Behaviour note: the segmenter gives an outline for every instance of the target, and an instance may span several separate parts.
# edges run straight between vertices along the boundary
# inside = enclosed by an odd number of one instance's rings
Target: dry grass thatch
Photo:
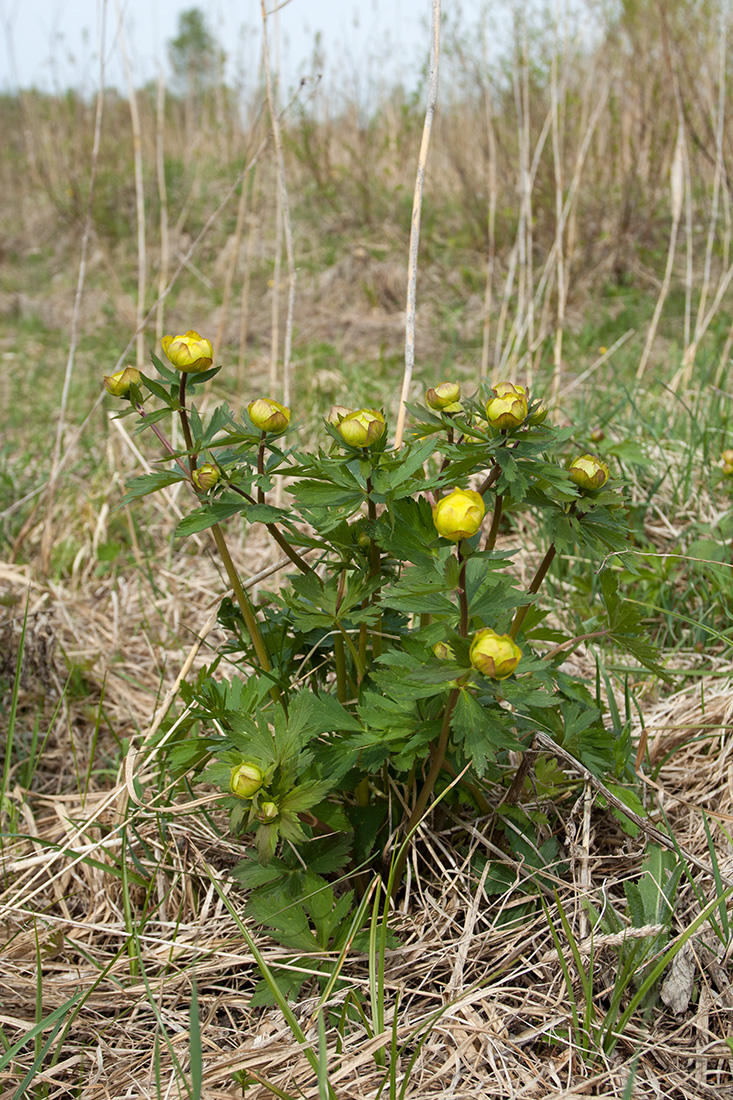
[[[53,718],[31,791],[13,774],[8,790],[17,838],[5,837],[3,847],[1,1026],[10,1043],[81,991],[72,1024],[32,1078],[38,1095],[91,1097],[177,1095],[190,1066],[192,981],[196,981],[202,1038],[204,1098],[237,1095],[234,1072],[249,1074],[248,1097],[272,1095],[267,1083],[292,1095],[319,1096],[316,1074],[279,1010],[248,1006],[259,975],[245,928],[269,965],[310,967],[254,929],[242,912],[246,898],[227,873],[241,855],[241,844],[228,836],[214,796],[167,796],[147,734],[170,701],[179,670],[194,668],[217,637],[212,615],[218,578],[207,558],[176,555],[151,584],[140,575],[95,581],[80,564],[70,584],[37,584],[22,567],[4,567],[0,581],[12,607],[2,624],[6,670],[13,664],[26,596],[28,607],[18,735],[28,737],[37,712]],[[371,980],[366,956],[348,956],[329,1008],[326,1042],[330,1083],[338,1097],[376,1097],[386,1074],[377,1052],[397,1043],[396,1078],[406,1097],[733,1097],[729,1047],[733,1010],[726,960],[709,928],[691,941],[692,1000],[677,1014],[658,1004],[647,1022],[634,1015],[611,1058],[583,1059],[561,962],[544,913],[522,885],[530,872],[493,843],[490,818],[468,823],[447,815],[423,825],[408,867],[406,892],[389,921],[399,944],[386,952],[383,1032],[371,1036],[359,1018],[350,1021],[341,1042],[338,1023],[353,998],[369,1008]],[[647,788],[650,822],[661,824],[661,809],[691,859],[676,900],[673,933],[681,937],[715,889],[702,811],[707,812],[721,876],[733,876],[731,728],[733,686],[720,678],[716,690],[687,689],[660,702],[644,716],[650,766],[663,765]],[[619,936],[590,933],[581,898],[623,907],[623,882],[638,875],[646,837],[629,838],[595,801],[593,787],[579,783],[574,797],[546,809],[564,850],[554,884],[593,984],[595,1009],[602,1019],[618,965]],[[502,895],[486,891],[486,872],[477,876],[475,854],[509,867],[516,884]],[[12,1096],[38,1053],[31,1040],[2,1072],[3,1096]],[[316,986],[292,1008],[309,1042],[318,1049]],[[548,882],[543,888],[571,974],[575,967]],[[66,661],[84,669],[84,688],[76,696],[63,688]],[[239,547],[239,564],[264,566],[270,550]],[[132,738],[141,752],[121,768],[120,738]],[[454,839],[468,835],[468,854],[460,855]],[[625,1092],[634,1055],[637,1059],[631,1094]],[[582,1003],[580,982],[574,974],[575,997]]]

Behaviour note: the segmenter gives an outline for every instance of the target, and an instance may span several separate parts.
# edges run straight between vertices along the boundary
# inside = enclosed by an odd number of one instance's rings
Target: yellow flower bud
[[[470,490],[462,490],[456,487],[451,493],[441,499],[433,508],[433,522],[440,536],[455,542],[472,537],[479,529],[485,513],[485,507],[481,494]]]
[[[526,391],[522,386],[507,382],[502,382],[494,386],[492,391],[493,395],[487,403],[486,408],[487,418],[490,425],[499,430],[510,430],[518,427],[523,424],[527,416],[528,406]]]
[[[205,371],[213,364],[213,350],[210,341],[201,337],[195,330],[190,330],[183,335],[174,336],[168,335],[163,337],[161,343],[164,351],[169,360],[174,367],[184,373],[193,373]]]
[[[451,660],[455,659],[455,653],[452,647],[448,643],[442,642],[437,642],[432,648],[433,654],[440,660]]]
[[[104,376],[104,386],[110,394],[116,397],[123,397],[128,396],[130,388],[133,384],[139,386],[141,382],[141,374],[137,369],[128,366],[123,370],[110,376]]]
[[[474,638],[469,651],[469,658],[473,667],[489,678],[499,680],[505,679],[515,671],[521,659],[522,652],[510,635],[500,635],[491,629],[487,628],[478,632]]]
[[[260,809],[257,815],[258,819],[263,823],[269,823],[279,816],[279,810],[277,804],[271,801],[266,801],[261,803]]]
[[[257,765],[246,762],[236,766],[231,770],[230,783],[230,790],[238,797],[244,799],[251,799],[263,785],[264,773]]]
[[[444,382],[435,387],[427,390],[425,396],[426,404],[432,409],[438,411],[445,410],[450,406],[459,402],[460,396],[460,387],[458,383],[452,382]]]
[[[218,468],[214,465],[210,463],[204,463],[192,472],[192,479],[196,487],[202,491],[208,491],[216,485],[220,478],[220,474]]]
[[[733,475],[733,449],[727,449],[722,451],[723,471],[724,475],[729,476]]]
[[[569,474],[572,481],[582,490],[588,491],[601,489],[606,482],[610,474],[610,468],[605,462],[589,454],[584,454],[574,459],[569,468]]]
[[[260,398],[250,403],[247,407],[248,414],[253,424],[262,431],[277,434],[284,432],[289,425],[291,414],[290,409],[269,398]]]
[[[355,447],[367,447],[378,441],[384,433],[386,428],[384,416],[379,411],[371,409],[361,409],[344,416],[337,426],[339,432],[346,443]]]
[[[605,438],[605,433],[602,428],[598,428],[593,430],[590,434],[590,438],[591,442],[596,443],[602,442]]]
[[[333,427],[337,427],[345,417],[351,414],[352,410],[342,406],[334,405],[325,418],[328,424]]]

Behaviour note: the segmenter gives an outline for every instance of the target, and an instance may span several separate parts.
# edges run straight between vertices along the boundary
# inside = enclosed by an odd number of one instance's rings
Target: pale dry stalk
[[[556,1],[555,13],[556,31],[551,66],[551,86],[552,145],[554,169],[556,230],[555,237],[557,293],[557,312],[553,353],[553,377],[560,377],[562,370],[562,350],[567,293],[566,288],[564,246],[563,236],[564,224],[562,216],[563,204],[563,188],[559,98],[557,73],[558,61],[558,43],[557,36],[559,21],[558,5]]]
[[[144,318],[147,277],[147,263],[142,146],[142,136],[138,104],[128,55],[122,15],[119,0],[116,0],[118,19],[118,34],[127,83],[133,138],[133,154],[135,189],[137,241],[137,277],[136,328],[136,365],[138,369],[143,369],[145,362]]]
[[[672,222],[665,273],[651,322],[648,328],[644,347],[636,375],[637,382],[643,377],[656,333],[663,306],[669,290],[673,268],[679,226],[683,207],[685,150],[684,119],[680,114],[677,140],[670,175]]]
[[[421,215],[425,173],[435,108],[437,99],[440,50],[441,0],[433,0],[432,11],[428,96],[413,198],[409,252],[407,299],[406,308],[405,365],[395,435],[395,447],[401,447],[404,432],[406,408],[415,360],[415,324],[417,273]]]
[[[100,16],[99,48],[100,66],[99,86],[96,101],[93,147],[91,157],[89,189],[82,241],[77,283],[71,322],[70,341],[63,386],[59,406],[59,414],[50,474],[46,487],[45,512],[46,518],[41,543],[40,557],[42,572],[47,573],[54,539],[52,515],[55,488],[62,464],[61,455],[65,431],[66,414],[79,334],[79,322],[86,275],[87,256],[92,232],[92,204],[98,166],[104,99],[105,32],[106,28],[107,0],[103,0]]]
[[[487,254],[482,352],[480,377],[485,378],[488,373],[491,318],[493,299],[493,286],[496,252],[496,243],[495,239],[497,200],[496,141],[493,98],[489,74],[488,53],[488,39],[484,29],[483,41],[484,65],[486,74],[484,86],[484,99],[485,107],[484,114],[488,148],[487,180],[488,198],[488,256]]]
[[[272,69],[270,61],[267,27],[268,14],[265,0],[260,0],[263,31],[263,64],[265,73],[267,94],[276,157],[277,187],[278,197],[282,212],[282,226],[285,238],[288,272],[288,300],[283,355],[282,400],[287,405],[290,401],[290,366],[296,282],[296,277],[291,219],[284,160],[280,122],[276,108]],[[277,284],[274,289],[275,294],[280,293]]]
[[[165,172],[164,147],[165,101],[165,75],[161,68],[157,85],[156,108],[156,167],[157,183],[160,206],[160,262],[158,274],[156,320],[155,324],[156,334],[156,345],[159,346],[164,332],[164,292],[168,275],[170,260],[170,252],[167,191]]]

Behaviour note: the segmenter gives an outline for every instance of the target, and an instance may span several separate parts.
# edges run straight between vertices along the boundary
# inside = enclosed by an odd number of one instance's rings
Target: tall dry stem
[[[71,322],[70,341],[59,408],[59,413],[50,473],[45,489],[45,512],[46,520],[43,531],[40,554],[41,566],[44,575],[48,570],[54,538],[52,513],[56,482],[61,468],[61,455],[65,431],[66,414],[79,334],[79,322],[85,282],[88,251],[92,228],[92,206],[99,158],[104,100],[105,56],[105,39],[107,8],[107,0],[103,0],[99,26],[99,56],[100,60],[99,85],[96,102],[93,146],[91,160],[89,187],[75,297]]]
[[[684,120],[680,114],[677,141],[670,176],[672,220],[665,273],[661,289],[657,299],[653,316],[647,331],[644,347],[635,378],[639,381],[643,376],[649,357],[664,303],[669,290],[673,268],[678,231],[683,207],[685,147]]]
[[[395,435],[395,447],[401,447],[406,415],[406,408],[415,360],[415,327],[417,272],[422,204],[426,166],[438,89],[440,49],[441,0],[433,0],[432,13],[428,97],[413,197],[409,251],[405,346],[405,365]]]
[[[119,0],[115,0],[118,16],[118,34],[127,83],[133,138],[133,150],[137,237],[137,263],[138,269],[136,315],[136,367],[143,370],[145,363],[144,319],[147,278],[147,264],[144,195],[142,147],[142,135],[138,105],[128,54],[121,7]]]
[[[156,108],[156,172],[160,209],[160,260],[157,285],[156,332],[156,345],[159,345],[164,332],[164,301],[163,292],[167,282],[170,259],[167,188],[166,183],[164,150],[165,98],[165,76],[161,68],[157,85]]]
[[[282,399],[284,404],[288,405],[290,401],[290,364],[292,349],[292,337],[296,283],[296,275],[291,218],[279,115],[276,106],[267,30],[268,15],[265,0],[261,0],[261,12],[263,32],[263,66],[265,71],[268,106],[270,114],[276,161],[278,201],[282,212],[282,226],[285,238],[288,272],[288,298],[283,356]],[[277,284],[274,289],[275,295],[280,294]]]

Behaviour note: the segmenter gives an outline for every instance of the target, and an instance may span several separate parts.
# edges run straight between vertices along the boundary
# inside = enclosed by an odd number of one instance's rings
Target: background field
[[[206,399],[240,405],[264,393],[288,398],[312,441],[330,404],[383,406],[395,418],[403,374],[409,227],[426,100],[377,74],[314,69],[299,88],[276,87],[283,172],[279,170],[263,70],[247,92],[219,80],[215,44],[200,23],[172,55],[183,66],[160,85],[92,97],[23,91],[0,97],[0,715],[10,734],[2,774],[0,1032],[3,1096],[63,1097],[328,1095],[279,1010],[248,1007],[257,976],[242,893],[226,876],[241,850],[212,803],[192,806],[205,792],[172,784],[157,755],[148,756],[150,731],[177,714],[176,679],[210,660],[223,635],[214,618],[224,585],[205,536],[173,541],[181,487],[118,510],[125,478],[153,460],[101,390],[101,377],[129,363],[144,367],[162,334],[194,328],[211,338],[223,368]],[[659,912],[649,942],[667,924],[673,945],[733,878],[730,664],[733,514],[719,453],[733,444],[730,417],[733,126],[726,94],[728,6],[630,1],[514,18],[512,34],[498,60],[483,26],[461,25],[453,12],[443,31],[440,90],[427,167],[418,278],[414,397],[444,378],[457,378],[469,393],[482,377],[528,380],[582,447],[593,444],[625,481],[633,537],[627,557],[613,562],[626,597],[642,606],[671,681],[663,683],[602,646],[579,649],[572,669],[602,683],[610,719],[641,739],[639,795],[654,824],[673,827],[686,869],[670,913]],[[623,882],[640,880],[647,835],[628,836],[573,769],[548,800],[566,864],[556,884],[567,929],[550,893],[551,917],[523,887],[522,857],[492,848],[491,821],[468,822],[473,854],[500,861],[505,878],[496,890],[451,843],[466,821],[425,823],[391,927],[398,937],[381,976],[363,955],[348,960],[319,1044],[313,990],[293,1009],[338,1097],[393,1097],[733,1097],[729,919],[725,900],[691,943],[691,1001],[676,1015],[661,1003],[632,1017],[612,1057],[577,1047],[584,1002],[603,1016],[619,965],[619,943],[609,934],[591,946],[580,897],[624,907]],[[555,614],[579,633],[596,591],[598,562],[560,563],[547,582]],[[233,542],[242,575],[250,579],[279,560],[264,535],[234,530]],[[543,531],[530,526],[520,532],[528,577],[544,551]],[[131,747],[148,746],[132,763],[140,805],[130,800],[123,765]],[[282,961],[285,950],[256,932],[265,959]],[[255,596],[282,581],[278,572],[254,581]],[[513,908],[525,923],[506,926]]]

